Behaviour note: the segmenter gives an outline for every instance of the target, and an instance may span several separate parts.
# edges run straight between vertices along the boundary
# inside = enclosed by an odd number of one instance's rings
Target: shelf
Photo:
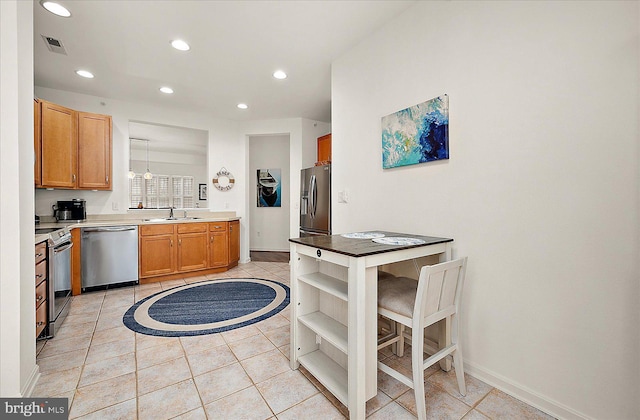
[[[348,406],[348,380],[347,371],[319,350],[318,350],[303,356],[298,359],[299,363],[305,367],[309,372],[339,400],[346,406]]]
[[[348,301],[348,286],[346,282],[319,272],[307,274],[298,277],[298,280],[308,284],[332,295],[344,301]]]
[[[299,316],[298,321],[305,325],[328,342],[347,355],[348,349],[348,334],[347,327],[321,312],[314,312],[300,317]]]

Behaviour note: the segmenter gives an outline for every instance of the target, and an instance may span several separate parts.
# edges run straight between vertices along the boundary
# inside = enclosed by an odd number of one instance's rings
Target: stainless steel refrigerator
[[[303,237],[317,235],[331,235],[331,165],[322,165],[301,170],[300,219],[300,236]]]

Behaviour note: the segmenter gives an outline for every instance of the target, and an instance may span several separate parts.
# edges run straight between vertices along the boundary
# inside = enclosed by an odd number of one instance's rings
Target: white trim
[[[36,364],[33,369],[20,394],[24,397],[31,397],[37,383],[41,375],[39,371],[39,366]]]
[[[509,395],[530,405],[550,415],[559,419],[593,420],[588,416],[536,392],[501,375],[481,367],[472,362],[464,359],[464,369],[466,373],[504,392]]]

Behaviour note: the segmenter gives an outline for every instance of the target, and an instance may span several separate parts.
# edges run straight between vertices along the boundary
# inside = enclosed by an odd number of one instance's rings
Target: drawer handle
[[[44,325],[45,324],[44,321],[39,321],[36,325],[39,327]]]
[[[40,295],[39,297],[38,295],[36,301],[39,302],[43,300],[44,298],[44,297]]]
[[[45,254],[39,253],[38,253],[34,256],[39,257],[40,257],[44,255]]]
[[[41,278],[45,276],[42,274],[38,274],[37,273],[36,278]]]

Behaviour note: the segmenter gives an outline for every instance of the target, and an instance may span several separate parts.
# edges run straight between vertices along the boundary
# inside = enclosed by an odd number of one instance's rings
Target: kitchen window
[[[130,204],[129,208],[139,208],[140,202],[143,208],[149,208],[153,209],[173,207],[176,208],[194,208],[194,177],[190,176],[172,175],[153,175],[152,179],[145,180],[141,174],[137,174],[134,178],[130,180],[129,196]]]

